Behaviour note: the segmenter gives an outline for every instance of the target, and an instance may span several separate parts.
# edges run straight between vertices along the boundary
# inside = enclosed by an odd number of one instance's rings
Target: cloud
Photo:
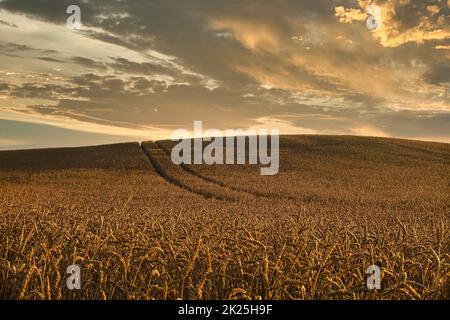
[[[450,45],[438,45],[434,47],[435,49],[440,50],[450,50]]]
[[[14,21],[18,29],[0,24],[2,34],[0,67],[1,89],[0,110],[6,114],[8,110],[27,119],[73,120],[87,128],[89,123],[99,130],[108,130],[109,126],[131,130],[150,127],[164,131],[179,127],[190,127],[194,120],[204,120],[206,126],[222,128],[280,125],[290,132],[302,132],[427,137],[441,138],[449,135],[449,125],[442,121],[450,111],[448,80],[448,27],[442,17],[448,15],[448,5],[437,1],[375,1],[380,6],[383,21],[381,29],[369,31],[364,22],[369,1],[305,1],[283,0],[275,2],[236,1],[216,2],[201,0],[186,2],[171,0],[157,1],[118,1],[94,0],[81,3],[83,29],[73,33],[65,27],[65,6],[70,1],[42,0],[7,0],[0,3],[0,18],[5,21]],[[62,125],[74,125],[64,120]]]
[[[93,59],[88,58],[80,56],[76,56],[71,58],[71,61],[76,64],[86,67],[92,70],[98,69],[99,70],[106,70],[107,68],[105,64],[105,63],[93,60]]]
[[[28,45],[12,43],[10,42],[2,42],[4,43],[0,43],[0,52],[15,52],[19,51],[21,52],[28,51],[32,51],[36,50],[36,49]]]
[[[65,61],[58,59],[50,57],[38,57],[36,58],[42,61],[51,62],[61,63],[65,63]]]
[[[397,47],[411,42],[419,44],[422,44],[428,41],[442,41],[450,38],[450,26],[447,20],[450,12],[448,6],[443,1],[429,1],[433,4],[427,4],[423,1],[411,0],[406,1],[402,0],[394,0],[390,1],[378,1],[374,3],[380,10],[381,27],[373,31],[373,36],[385,47]],[[358,2],[360,8],[346,8],[342,6],[335,7],[335,13],[341,23],[351,23],[355,21],[361,21],[365,20],[363,11],[367,9],[372,1],[360,0]]]
[[[446,62],[448,63],[437,64],[430,68],[424,75],[425,80],[430,83],[437,85],[446,84],[450,87],[450,62]]]
[[[355,21],[363,21],[367,19],[368,17],[369,16],[360,9],[348,8],[344,8],[343,6],[339,6],[335,8],[335,16],[339,17],[339,21],[343,23],[351,23]]]
[[[19,27],[13,23],[2,20],[0,20],[0,24],[3,25],[10,27],[17,28]]]

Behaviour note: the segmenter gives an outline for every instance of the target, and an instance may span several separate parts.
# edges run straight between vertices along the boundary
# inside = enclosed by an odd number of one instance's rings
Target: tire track
[[[179,166],[188,173],[197,177],[207,182],[215,184],[219,186],[233,191],[247,194],[251,196],[260,197],[268,199],[272,199],[276,198],[279,199],[296,200],[300,199],[295,197],[289,196],[274,196],[269,194],[243,189],[229,185],[221,181],[205,176],[183,163],[179,165]],[[155,141],[155,143],[160,149],[164,151],[167,156],[171,156],[170,150],[165,147],[160,141]]]
[[[166,155],[165,151],[159,147],[156,143],[152,142],[143,142],[141,145],[142,150],[147,157],[157,173],[167,182],[187,191],[201,196],[207,199],[212,199],[224,201],[236,201],[236,198],[219,195],[209,192],[205,190],[199,190],[181,181],[172,175],[168,173],[166,169],[161,165],[157,159],[152,153],[162,153],[165,157]]]

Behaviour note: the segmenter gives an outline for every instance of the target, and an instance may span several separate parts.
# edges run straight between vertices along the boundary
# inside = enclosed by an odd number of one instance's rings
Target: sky
[[[450,0],[417,1],[413,0],[376,1],[324,0],[297,1],[291,0],[268,1],[156,0],[0,0],[0,149],[86,145],[123,141],[137,141],[168,138],[173,130],[180,128],[193,129],[193,121],[202,120],[204,128],[232,129],[260,128],[279,129],[282,134],[339,134],[406,138],[450,143]],[[68,28],[66,9],[71,5],[79,5],[81,12],[81,29]],[[379,28],[368,28],[367,23],[375,8],[379,9]]]

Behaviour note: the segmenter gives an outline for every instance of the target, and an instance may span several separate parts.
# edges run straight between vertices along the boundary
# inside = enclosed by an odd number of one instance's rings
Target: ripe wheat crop
[[[187,170],[172,164],[168,153],[154,151],[154,165],[137,143],[85,148],[0,152],[0,299],[450,299],[450,145],[375,138],[288,136],[281,139],[279,175],[262,177],[253,165],[219,166],[193,165]],[[374,263],[382,268],[382,290],[367,290],[365,269]],[[66,286],[66,267],[78,263],[82,273],[82,290],[69,290]],[[170,150],[170,142],[159,143]],[[156,162],[165,177],[154,168]]]

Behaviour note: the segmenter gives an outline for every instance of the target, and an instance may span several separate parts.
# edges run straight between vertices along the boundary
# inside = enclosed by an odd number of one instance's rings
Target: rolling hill
[[[171,141],[119,144],[91,147],[11,151],[0,151],[0,299],[178,299],[426,299],[449,298],[450,282],[450,144],[367,137],[302,135],[280,137],[280,170],[276,176],[261,176],[257,165],[174,165],[170,159]],[[83,275],[82,290],[69,291],[65,286],[66,268],[72,264],[80,265]],[[366,288],[366,268],[374,263],[383,269],[382,290],[370,291]]]

